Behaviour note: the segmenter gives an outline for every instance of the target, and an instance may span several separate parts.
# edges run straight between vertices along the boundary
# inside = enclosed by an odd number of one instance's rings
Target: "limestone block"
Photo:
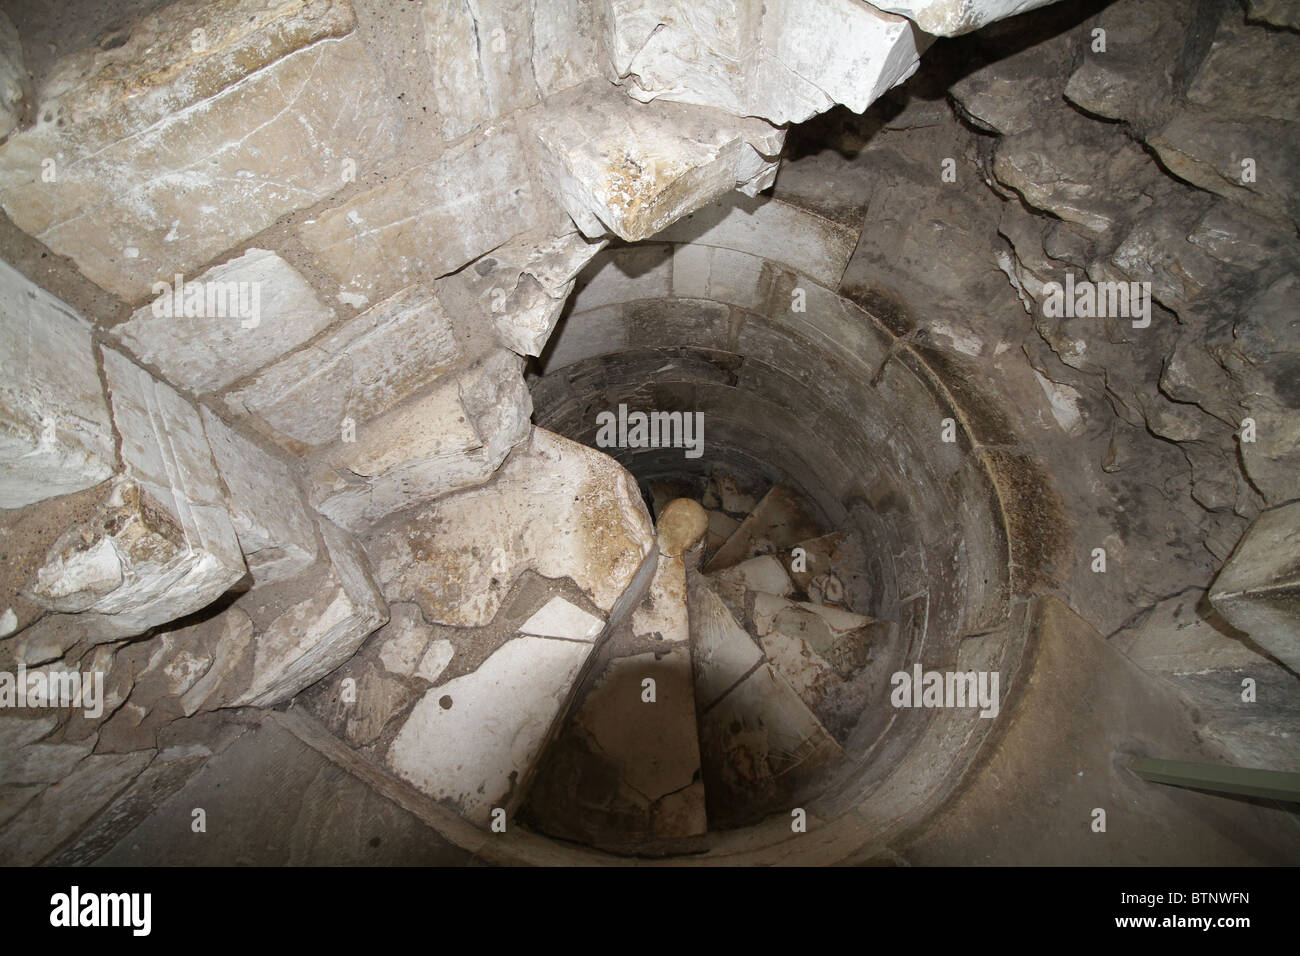
[[[754,154],[771,158],[779,152],[785,134],[762,120],[738,118],[709,108],[657,102],[638,107],[615,94],[590,88],[554,97],[547,110],[532,119],[530,130],[541,150],[541,172],[562,207],[586,235],[595,239],[610,231],[631,242],[649,237],[689,212],[742,184],[765,178],[775,165],[765,160],[755,163]]]
[[[155,281],[190,272],[230,246],[265,229],[285,213],[314,204],[339,189],[350,169],[372,166],[393,150],[396,119],[380,72],[356,35],[352,8],[342,0],[269,5],[261,0],[182,0],[133,24],[126,44],[106,51],[95,47],[60,59],[44,87],[36,126],[13,135],[0,153],[0,204],[19,227],[61,254],[69,255],[94,282],[131,301],[145,298]]]
[[[880,0],[875,6],[882,10],[903,15],[914,21],[921,30],[936,36],[955,36],[970,32],[992,22],[1049,4],[1056,0]]]
[[[613,0],[609,4],[611,54],[617,75],[629,78],[628,94],[644,103],[657,98],[709,106],[738,115],[746,115],[752,98],[748,92],[756,71],[762,16],[760,7],[739,0],[699,3],[670,0],[666,3],[653,0]],[[761,108],[770,110],[774,104],[764,101]]]
[[[107,406],[94,355],[89,324],[68,305],[36,286],[8,265],[0,261],[0,508],[19,508],[38,501],[88,488],[108,478],[114,471],[115,454]]]
[[[174,654],[190,653],[195,656],[210,656],[211,663],[200,678],[182,692],[181,709],[187,715],[217,709],[228,704],[236,692],[229,686],[240,678],[230,676],[249,669],[250,648],[254,639],[254,626],[247,613],[236,605],[214,619],[174,632]]]
[[[689,242],[741,252],[791,266],[830,288],[837,287],[858,240],[858,231],[811,214],[781,201],[767,198],[745,199],[738,197],[726,197],[685,217],[678,223],[665,229],[657,238],[675,242]],[[710,291],[714,291],[713,266],[710,270]],[[725,268],[726,259],[718,259],[719,269]]]
[[[445,297],[453,286],[464,303],[471,309],[490,313],[500,343],[522,355],[539,355],[547,342],[579,272],[606,245],[605,241],[590,242],[573,231],[561,236],[549,237],[532,234],[516,238],[439,285]]]
[[[346,528],[359,530],[397,510],[487,481],[513,447],[527,438],[532,405],[521,375],[521,359],[499,348],[457,377],[446,379],[425,395],[408,402],[357,430],[355,442],[336,443],[311,458],[311,497],[319,511]]]
[[[442,659],[444,668],[455,652],[449,640],[433,638],[437,628],[425,624],[417,607],[399,604],[390,607],[390,620],[376,636],[379,661],[383,668],[395,676],[408,677],[418,672],[431,682],[436,678],[426,675]],[[421,667],[427,657],[431,666],[427,671]]]
[[[526,39],[534,18],[532,0],[496,0],[475,3],[437,2],[422,5],[426,52],[434,73],[435,102],[441,121],[441,135],[446,139],[456,139],[485,122],[536,103],[540,95],[531,70],[531,46]]]
[[[231,518],[254,585],[264,585],[290,577],[306,569],[315,559],[317,549],[314,524],[298,485],[298,481],[290,467],[229,427],[204,406],[201,415],[219,472],[227,490]]]
[[[368,636],[389,620],[387,607],[370,574],[366,557],[352,536],[325,521],[319,525],[326,548],[325,565],[281,586],[253,592],[246,608],[256,631],[249,650],[252,655],[251,675],[241,691],[230,699],[229,706],[271,706],[287,699],[324,677],[353,655]],[[307,595],[291,603],[285,599],[295,592],[295,586]]]
[[[490,317],[497,342],[522,355],[539,354],[544,347],[559,316],[578,273],[604,245],[604,241],[590,242],[571,229],[556,234],[541,228],[518,236],[457,273],[439,281],[438,291],[445,308],[453,314]]]
[[[569,698],[574,683],[593,646],[587,643],[521,635],[507,642],[473,672],[429,690],[416,705],[390,747],[385,759],[395,772],[435,799],[451,801],[468,820],[483,828],[489,825],[496,806],[511,811],[526,788],[528,775]]]
[[[1262,513],[1256,518],[1211,586],[1210,602],[1233,626],[1249,634],[1250,638],[1293,671],[1300,671],[1300,503],[1291,503]]]
[[[246,569],[199,413],[176,393],[116,353],[106,348],[103,352],[114,426],[121,437],[124,472],[90,521],[72,528],[56,541],[25,594],[48,610],[86,614],[92,623],[88,639],[97,642],[135,634],[203,608],[245,575]]]
[[[532,19],[531,73],[542,96],[548,96],[597,77],[613,75],[604,39],[608,32],[606,4],[583,0],[546,0],[539,15],[535,14]]]
[[[141,360],[156,366],[169,381],[198,395],[219,389],[258,369],[314,336],[333,321],[334,311],[320,303],[308,282],[274,252],[252,248],[240,256],[206,271],[193,280],[184,277],[178,288],[174,279],[150,304],[137,309],[130,319],[111,332]]]
[[[630,476],[608,456],[534,427],[529,441],[516,448],[487,487],[460,492],[417,510],[373,535],[366,543],[388,600],[414,600],[431,622],[471,628],[490,623],[518,575],[528,568],[548,578],[571,577],[599,609],[610,611],[653,549],[653,531],[640,494]]]
[[[370,299],[416,281],[447,275],[515,236],[534,227],[540,216],[531,187],[529,160],[518,135],[511,126],[489,129],[481,139],[449,151],[430,163],[411,169],[302,225],[300,237],[347,292]]]
[[[90,594],[95,597],[84,610],[112,617],[113,626],[135,633],[203,608],[246,574],[246,569],[204,428],[197,410],[177,393],[111,349],[101,349],[114,428],[121,437],[121,452],[125,481],[120,482],[110,506],[118,513],[115,522],[98,522],[90,532],[94,546],[82,551],[69,539],[47,567],[44,594]],[[78,569],[70,578],[59,580],[58,566]]]
[[[629,78],[628,93],[642,102],[663,99],[716,108],[740,116],[759,116],[774,124],[802,122],[840,102],[859,113],[888,89],[915,72],[925,40],[908,21],[855,0],[786,0],[757,5],[740,0],[658,2],[654,0],[618,0],[610,5],[614,63],[619,76]]]
[[[839,103],[860,114],[887,90],[909,78],[918,68],[920,54],[930,42],[903,18],[881,13],[870,4],[849,0],[785,0],[768,6],[762,23],[762,53],[752,105],[790,95],[791,105],[768,116],[765,111],[755,110],[774,123],[800,122]],[[813,111],[799,105],[800,101],[811,103]]]
[[[287,438],[313,447],[341,439],[345,418],[357,425],[381,414],[437,378],[459,359],[461,352],[449,318],[433,290],[413,284],[342,324],[334,331],[264,369],[250,381],[224,394],[226,405],[236,414],[256,416]]]

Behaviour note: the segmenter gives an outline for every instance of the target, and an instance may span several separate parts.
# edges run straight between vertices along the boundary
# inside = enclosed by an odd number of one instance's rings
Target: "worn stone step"
[[[829,732],[709,586],[698,578],[690,591],[694,668],[699,716],[701,762],[711,828],[727,828],[753,823],[771,814],[789,810],[807,783],[844,753]]]
[[[705,793],[701,773],[686,591],[688,550],[697,546],[705,531],[704,510],[693,500],[677,499],[662,510],[658,530],[659,555],[650,588],[627,622],[614,631],[600,651],[590,680],[579,693],[572,715],[544,758],[531,788],[524,817],[544,833],[606,849],[649,855],[687,852],[702,847],[699,839],[706,833]]]
[[[705,573],[714,573],[758,555],[769,554],[794,546],[797,542],[822,535],[824,531],[794,491],[784,485],[775,485],[763,498],[727,541],[719,549],[704,567]]]
[[[781,550],[777,556],[797,588],[813,603],[860,611],[869,607],[870,589],[866,576],[867,558],[861,544],[855,535],[840,530],[829,534],[799,542],[790,548]]]
[[[339,681],[352,677],[358,690],[356,713],[324,712],[329,728],[352,744],[371,748],[378,762],[428,796],[447,803],[483,830],[519,809],[539,760],[579,688],[597,642],[630,616],[654,575],[652,532],[643,504],[630,476],[605,455],[534,427],[528,440],[514,450],[489,486],[460,492],[402,512],[378,527],[366,540],[378,578],[392,603],[406,605],[392,633],[376,635],[377,651],[364,650],[354,673],[336,675]]]

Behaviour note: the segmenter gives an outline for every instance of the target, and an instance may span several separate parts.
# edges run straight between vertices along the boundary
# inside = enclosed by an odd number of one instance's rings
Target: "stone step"
[[[786,678],[774,666],[709,585],[697,577],[690,588],[693,658],[699,719],[701,762],[711,828],[726,828],[751,824],[773,813],[790,811],[808,780],[843,755],[840,746]]]
[[[723,544],[704,567],[704,571],[711,574],[761,554],[771,554],[794,546],[798,542],[824,534],[824,530],[810,514],[798,495],[786,486],[775,485],[763,498],[727,541]]]
[[[867,608],[871,593],[866,578],[866,555],[856,535],[842,531],[836,531],[829,534],[799,542],[790,548],[779,552],[778,557],[797,588],[813,603],[839,607],[847,610]]]
[[[782,676],[837,740],[844,741],[859,717],[864,700],[871,696],[870,675],[863,670],[872,658],[872,649],[888,639],[888,624],[835,607],[797,600],[794,587],[776,557],[769,555],[749,560],[715,575],[711,587],[767,660]]]
[[[393,605],[406,605],[390,633],[380,632],[355,663],[356,674],[336,673],[333,684],[350,677],[355,681],[356,713],[325,713],[329,728],[355,746],[367,747],[382,766],[433,799],[446,802],[483,830],[521,807],[534,771],[594,661],[595,644],[631,615],[654,576],[652,529],[634,482],[613,460],[595,451],[534,427],[529,439],[514,449],[489,486],[460,492],[401,512],[376,528],[366,541],[378,579]]]
[[[598,654],[592,677],[580,691],[573,712],[543,759],[531,787],[523,816],[541,832],[604,849],[648,855],[689,852],[702,847],[700,840],[708,829],[701,771],[686,596],[687,550],[697,546],[705,528],[703,511],[696,502],[679,498],[662,511],[658,531],[659,555],[649,591],[627,621],[615,630]]]

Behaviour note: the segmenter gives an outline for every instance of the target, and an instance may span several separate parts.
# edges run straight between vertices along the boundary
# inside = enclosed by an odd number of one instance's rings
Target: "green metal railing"
[[[1250,796],[1289,802],[1300,802],[1300,773],[1241,768],[1202,763],[1146,758],[1132,760],[1129,768],[1142,779],[1152,782],[1229,794]]]

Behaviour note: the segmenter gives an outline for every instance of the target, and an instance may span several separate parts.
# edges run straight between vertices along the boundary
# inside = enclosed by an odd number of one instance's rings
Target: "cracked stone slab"
[[[358,428],[354,442],[338,442],[311,457],[311,495],[318,511],[344,527],[358,531],[395,512],[487,481],[512,449],[528,437],[532,404],[521,374],[521,359],[505,349],[497,349],[456,377],[447,377],[429,392]]]
[[[744,590],[766,593],[783,597],[790,597],[794,592],[794,585],[779,559],[771,554],[748,559],[714,574],[715,582]]]
[[[790,810],[790,802],[809,778],[844,755],[841,748],[790,685],[769,663],[759,666],[701,717],[700,748],[704,783],[710,799],[711,821],[715,826],[751,822],[771,812]]]
[[[341,439],[345,418],[359,425],[390,409],[446,372],[462,357],[450,319],[432,289],[413,284],[344,323],[330,333],[266,367],[250,381],[224,394],[225,404],[236,414],[257,417],[286,438],[312,447]]]
[[[699,753],[689,651],[685,646],[665,651],[609,659],[546,754],[548,758],[529,787],[528,818],[545,833],[605,849],[649,855],[678,851],[707,831],[704,788],[699,778]],[[645,680],[654,680],[655,700],[645,700]]]
[[[397,517],[371,534],[367,545],[388,600],[418,602],[429,621],[452,626],[475,627],[489,624],[516,578],[528,568],[547,578],[570,577],[602,611],[612,609],[653,549],[654,535],[641,495],[630,475],[605,454],[534,427],[530,439],[513,450],[489,485],[455,494]]]
[[[785,133],[758,119],[742,119],[709,108],[657,102],[638,107],[616,93],[587,88],[574,95],[564,94],[531,121],[531,133],[541,150],[541,172],[562,207],[587,237],[600,238],[609,230],[629,242],[647,238],[688,213],[741,185],[756,191],[772,184],[776,163],[767,159],[779,153]]]
[[[529,635],[590,642],[595,640],[605,626],[604,619],[590,614],[563,598],[556,595],[519,627],[522,632]]]
[[[116,459],[107,403],[95,362],[90,324],[69,306],[43,290],[5,263],[0,261],[0,335],[6,344],[0,356],[0,508],[19,508],[52,497],[86,489],[112,476]]]
[[[357,36],[351,5],[340,0],[268,5],[260,0],[235,0],[225,3],[184,0],[133,23],[126,44],[108,51],[95,47],[61,58],[45,84],[35,127],[14,134],[0,153],[0,203],[18,227],[74,261],[91,280],[130,301],[145,298],[154,283],[201,267],[224,249],[267,228],[281,216],[329,197],[344,181],[347,160],[365,170],[394,149],[397,121],[380,71]],[[55,180],[47,182],[45,159],[54,159]]]
[[[193,278],[184,277],[178,294],[174,279],[153,302],[135,311],[129,320],[111,331],[138,359],[156,366],[169,381],[198,395],[217,390],[258,369],[320,332],[334,319],[334,311],[321,303],[306,280],[274,252],[252,249]]]
[[[593,645],[581,642],[520,635],[494,652],[477,670],[429,690],[414,707],[385,756],[392,770],[434,799],[450,801],[471,822],[483,828],[491,824],[492,810],[499,806],[511,812],[526,786],[528,777],[568,699]]]
[[[231,517],[239,543],[255,585],[269,584],[299,574],[315,560],[317,549],[314,524],[295,475],[288,464],[265,451],[227,425],[206,407],[201,407],[201,417],[218,469],[227,490]]]

